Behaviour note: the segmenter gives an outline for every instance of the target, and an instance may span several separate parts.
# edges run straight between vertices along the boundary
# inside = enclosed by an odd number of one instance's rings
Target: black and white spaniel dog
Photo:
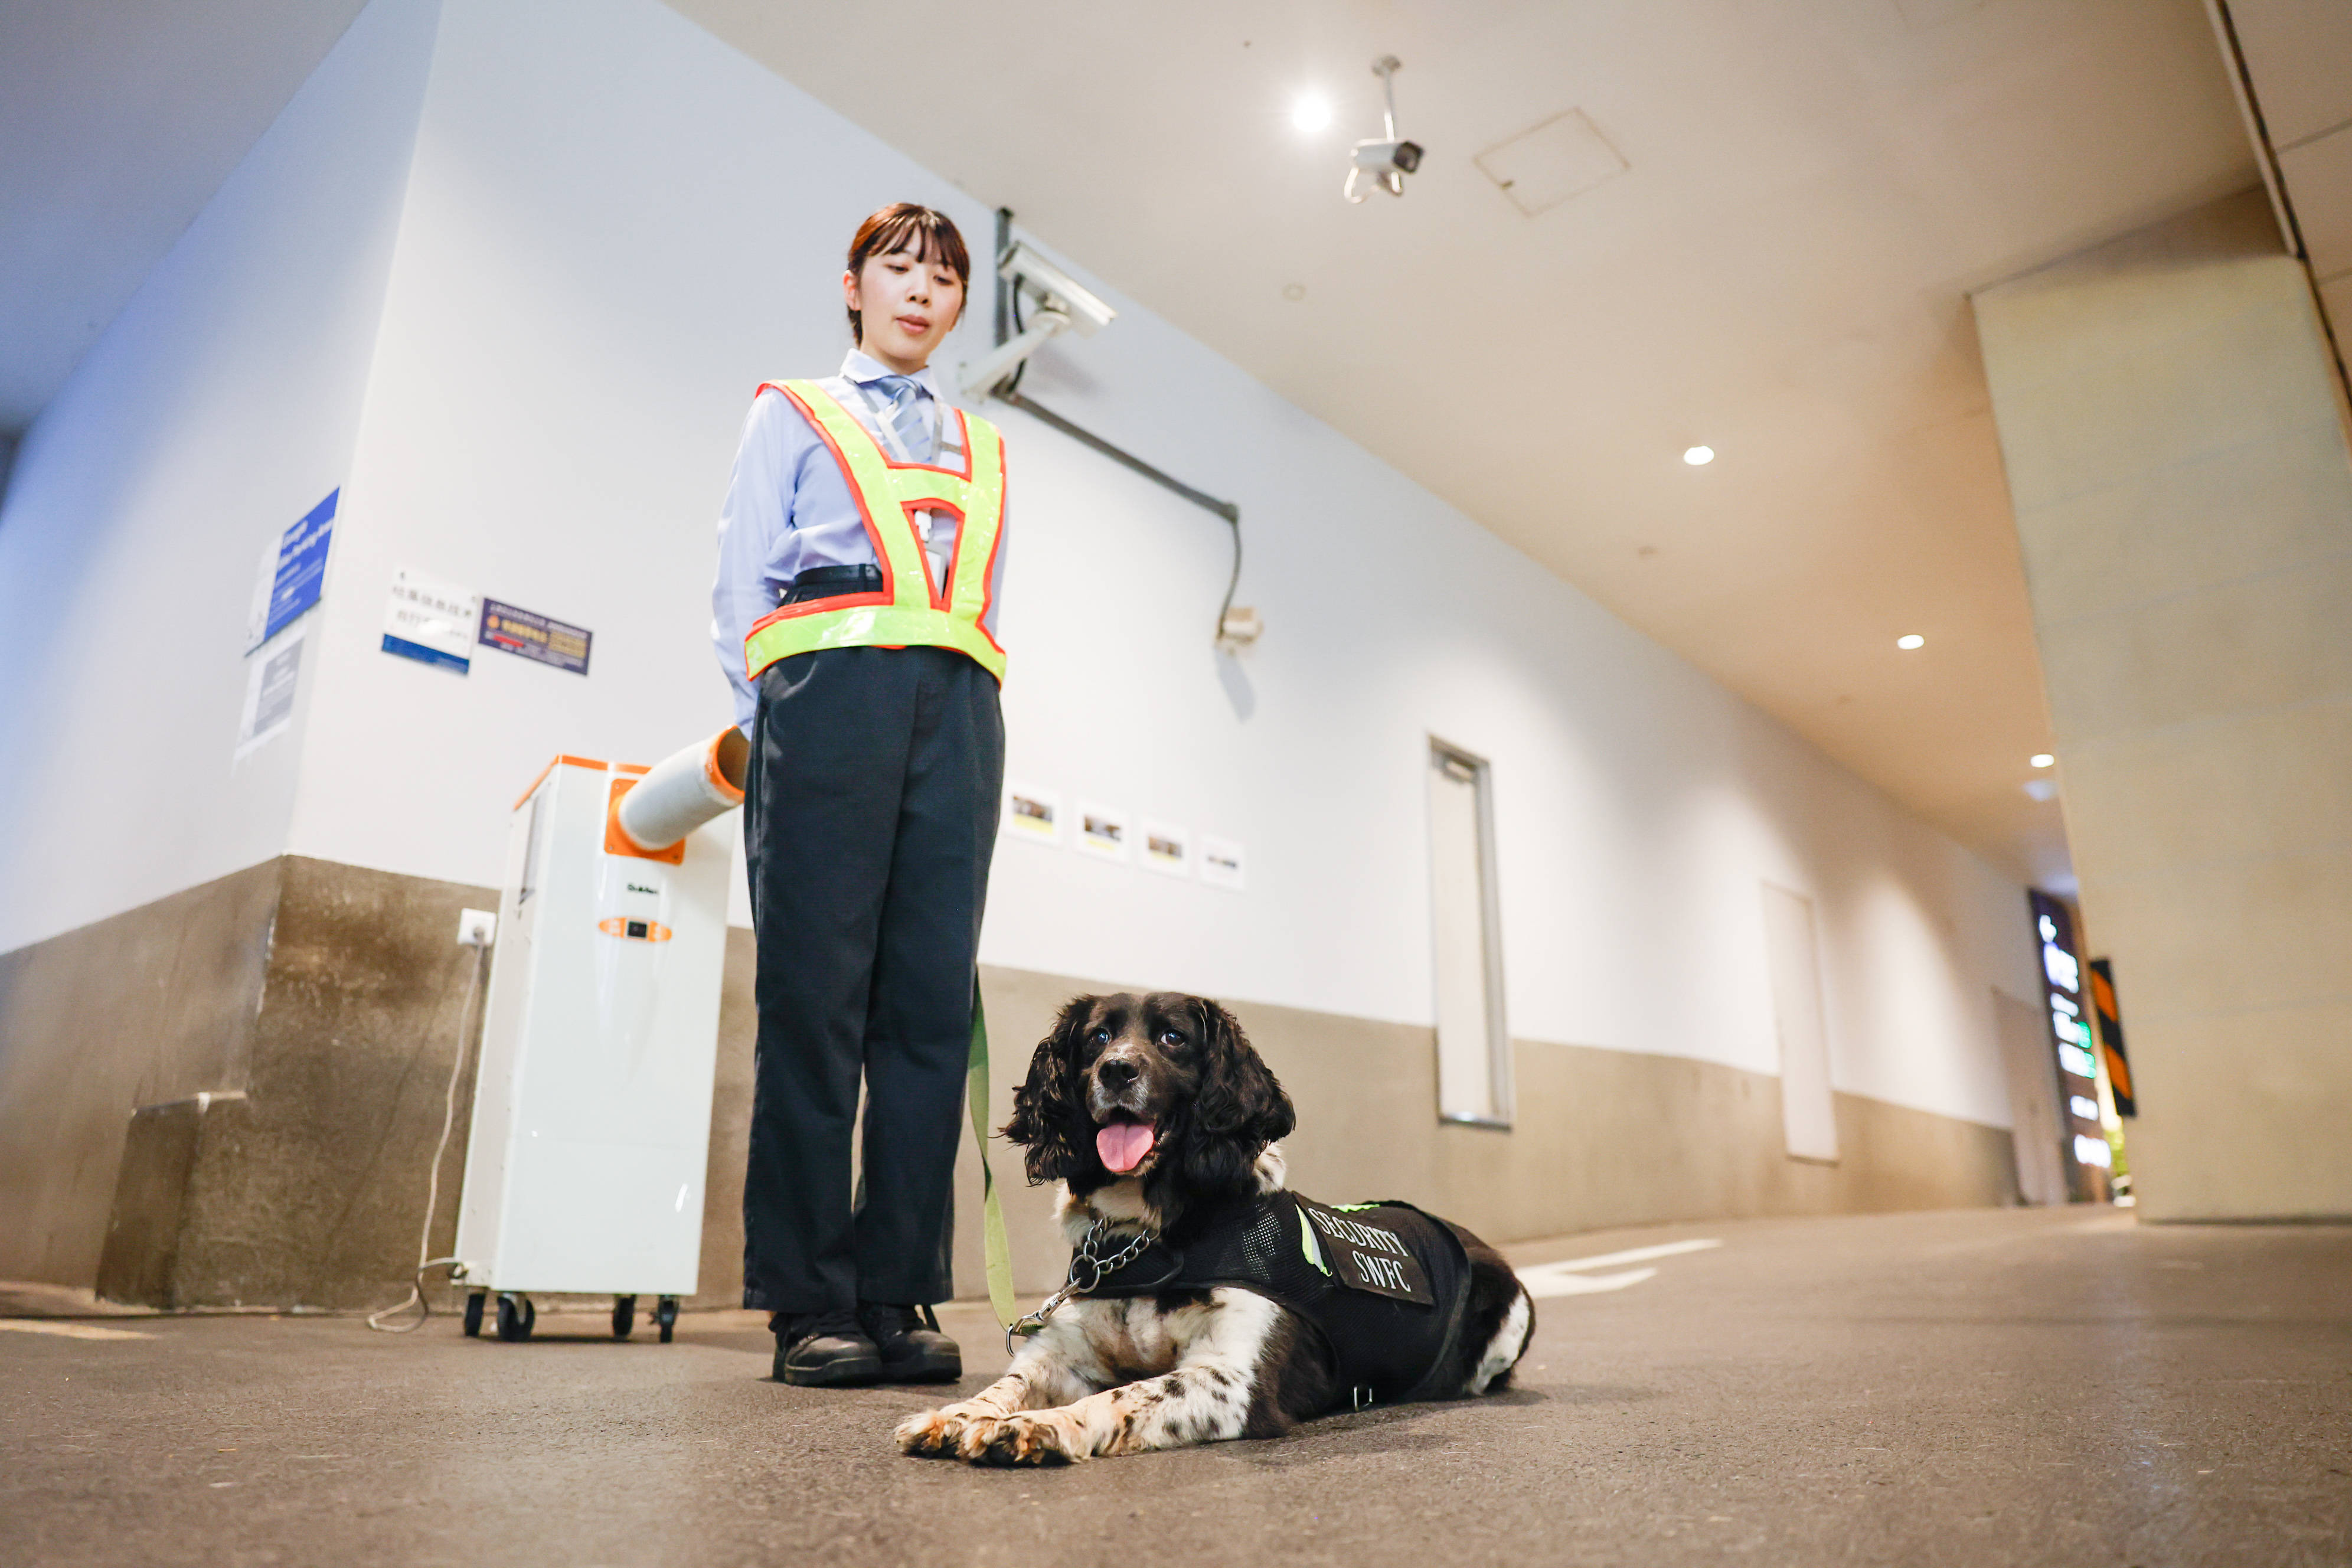
[[[1036,1050],[1004,1136],[1024,1147],[1030,1183],[1061,1182],[1060,1222],[1076,1252],[1072,1290],[1048,1302],[1043,1327],[1019,1347],[1005,1375],[971,1399],[908,1417],[894,1434],[904,1451],[993,1464],[1048,1464],[1225,1439],[1280,1436],[1304,1418],[1369,1401],[1472,1396],[1503,1388],[1533,1334],[1532,1300],[1502,1257],[1466,1231],[1400,1205],[1328,1208],[1285,1193],[1285,1163],[1276,1143],[1296,1123],[1292,1103],[1230,1014],[1209,999],[1167,993],[1076,997]],[[1354,1343],[1364,1336],[1412,1340],[1423,1345],[1413,1367],[1395,1373],[1388,1346]],[[1115,1292],[1110,1281],[1140,1269],[1145,1284]],[[1302,1294],[1294,1275],[1320,1289]]]

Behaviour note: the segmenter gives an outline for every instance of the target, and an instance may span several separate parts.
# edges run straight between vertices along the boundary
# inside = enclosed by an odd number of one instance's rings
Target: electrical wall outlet
[[[467,909],[461,911],[457,940],[460,945],[486,949],[494,942],[498,917],[494,911]]]

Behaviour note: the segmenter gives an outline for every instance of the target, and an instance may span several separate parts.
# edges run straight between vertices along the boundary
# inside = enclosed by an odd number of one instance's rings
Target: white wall
[[[1242,598],[1264,608],[1269,635],[1234,667],[1209,647],[1229,546],[1222,523],[1011,411],[1013,530],[1008,590],[1010,771],[1018,778],[1244,841],[1252,886],[1243,896],[1018,844],[1000,853],[983,954],[990,962],[1408,1021],[1430,1017],[1423,750],[1433,731],[1494,761],[1514,1034],[1774,1068],[1758,883],[1767,878],[1811,894],[1821,911],[1839,1087],[1988,1122],[2007,1120],[1986,985],[2032,992],[2021,890],[1399,475],[1130,301],[1114,330],[1039,361],[1026,390],[1244,508],[1250,556]],[[323,668],[335,701],[314,715],[293,847],[302,853],[462,880],[494,877],[509,798],[556,750],[650,760],[726,719],[725,689],[705,646],[710,530],[748,393],[761,377],[829,371],[845,346],[835,281],[848,230],[887,199],[939,204],[985,246],[989,211],[650,0],[450,0],[428,98],[359,451]],[[463,680],[375,651],[383,590],[405,563],[595,629],[595,673],[586,680],[488,653]],[[987,321],[982,298],[942,363],[976,353]]]
[[[991,963],[1411,1022],[1431,1017],[1423,784],[1432,731],[1493,761],[1513,1034],[1775,1068],[1758,884],[1767,879],[1810,894],[1820,911],[1834,1079],[1840,1089],[1994,1124],[2008,1121],[1987,985],[2033,994],[2021,890],[1365,452],[1108,287],[1124,315],[1107,333],[1040,358],[1024,390],[1244,508],[1249,555],[1241,598],[1265,612],[1267,637],[1235,665],[1209,644],[1229,549],[1223,523],[1010,410],[1013,528],[1004,626],[1013,661],[1005,696],[1013,776],[1245,842],[1251,887],[1240,895],[1015,843],[1000,850],[982,956]],[[343,513],[289,843],[296,852],[447,879],[495,880],[511,799],[555,751],[649,761],[726,721],[726,689],[705,641],[714,518],[749,393],[761,378],[829,372],[845,346],[835,279],[851,227],[888,199],[941,205],[984,252],[990,211],[650,0],[446,0]],[[383,592],[405,564],[593,629],[594,674],[584,679],[485,650],[464,679],[377,652]],[[985,295],[941,363],[985,346]]]
[[[231,764],[244,688],[247,612],[260,549],[345,479],[438,7],[430,0],[378,0],[340,43],[132,299],[25,437],[0,514],[0,820],[1,952],[80,925],[282,853],[295,790],[299,747],[285,737]]]

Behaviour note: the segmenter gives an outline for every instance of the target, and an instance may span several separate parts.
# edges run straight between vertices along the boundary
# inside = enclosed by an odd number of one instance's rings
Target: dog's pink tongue
[[[1152,1126],[1140,1123],[1111,1123],[1099,1128],[1097,1137],[1098,1153],[1104,1164],[1115,1173],[1126,1173],[1139,1165],[1153,1147],[1155,1134]]]

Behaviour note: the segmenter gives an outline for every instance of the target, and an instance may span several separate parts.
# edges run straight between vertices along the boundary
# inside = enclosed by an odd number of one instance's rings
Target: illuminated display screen
[[[2076,1169],[2107,1171],[2113,1167],[2113,1156],[2100,1119],[2095,1052],[2100,1047],[2094,1031],[2088,975],[2079,955],[2071,910],[2063,904],[2037,891],[2030,895],[2050,1022],[2068,1149]]]

